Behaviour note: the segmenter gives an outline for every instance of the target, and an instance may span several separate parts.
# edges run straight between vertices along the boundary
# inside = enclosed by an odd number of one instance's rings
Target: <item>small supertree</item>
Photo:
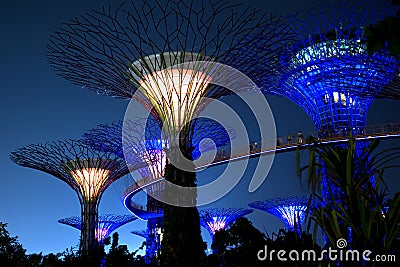
[[[236,208],[211,208],[199,210],[200,218],[200,223],[209,233],[214,242],[214,236],[217,231],[224,230],[232,225],[236,220],[236,219],[240,218],[249,214],[254,211],[252,209]]]
[[[77,193],[81,206],[81,215],[82,219],[81,226],[80,250],[83,255],[88,255],[90,251],[95,250],[97,245],[95,230],[97,228],[98,212],[98,206],[103,193],[112,183],[121,177],[129,173],[129,169],[125,163],[124,159],[112,153],[95,150],[85,142],[81,140],[66,140],[43,144],[32,144],[18,149],[12,152],[10,157],[12,161],[21,166],[31,168],[45,172],[65,182]]]
[[[98,217],[98,224],[95,230],[95,234],[97,241],[100,245],[104,245],[104,239],[108,237],[111,233],[121,226],[122,226],[137,219],[137,217],[130,215],[103,214]],[[58,222],[64,224],[69,225],[79,230],[83,229],[82,228],[82,217],[77,216],[70,217],[58,220]]]
[[[277,217],[282,220],[286,227],[286,231],[296,231],[301,233],[301,226],[305,219],[306,212],[308,207],[309,198],[305,197],[288,197],[286,198],[275,198],[262,201],[258,201],[252,202],[248,204],[250,207],[264,211],[269,213]]]
[[[164,149],[168,146],[167,140],[161,140],[161,129],[155,119],[151,119],[145,120],[139,119],[134,121],[125,121],[125,127],[123,127],[123,122],[121,121],[106,125],[100,125],[84,134],[83,139],[90,144],[93,148],[103,151],[111,152],[127,159],[128,167],[132,165],[139,173],[142,178],[132,185],[132,189],[137,189],[137,185],[147,189],[147,185],[158,181],[164,178],[164,170],[166,162]],[[228,144],[230,139],[235,137],[234,129],[226,129],[212,120],[200,118],[193,124],[194,130],[192,143],[194,147],[192,154],[193,158],[199,157],[200,153],[200,147],[203,152],[213,149],[215,144],[217,148]],[[133,212],[130,208],[131,191],[128,187],[124,194],[125,206]],[[208,138],[212,140],[214,144],[207,143],[200,145],[201,139]],[[125,140],[130,145],[124,147],[122,134],[125,133]],[[139,164],[142,168],[138,168]]]

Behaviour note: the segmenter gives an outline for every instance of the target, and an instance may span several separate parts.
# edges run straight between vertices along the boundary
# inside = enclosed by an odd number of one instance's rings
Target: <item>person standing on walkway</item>
[[[287,134],[287,144],[290,144],[291,142],[291,134]]]
[[[301,131],[299,129],[298,134],[298,143],[301,143],[299,144],[303,143],[303,135]]]

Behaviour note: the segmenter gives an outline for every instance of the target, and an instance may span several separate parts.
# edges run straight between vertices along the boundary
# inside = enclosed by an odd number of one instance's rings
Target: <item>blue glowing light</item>
[[[202,226],[209,232],[212,239],[214,239],[214,236],[217,231],[226,229],[235,222],[235,220],[248,214],[254,211],[252,209],[234,208],[211,208],[207,209],[199,210],[200,222],[201,226]]]
[[[248,204],[250,207],[262,210],[271,214],[277,217],[282,220],[286,227],[286,230],[291,231],[297,231],[301,232],[301,226],[305,219],[305,217],[308,207],[307,205],[310,200],[306,197],[290,197],[286,198],[275,198],[262,201],[256,201]]]
[[[106,238],[114,231],[121,226],[133,221],[137,219],[134,215],[121,215],[109,214],[99,215],[97,227],[95,230],[95,235],[97,240],[99,244],[103,244],[105,238]],[[78,216],[73,216],[63,219],[61,219],[57,222],[64,224],[69,225],[81,231],[82,225],[82,218]]]
[[[122,133],[128,129],[129,132],[127,137],[129,144],[132,144],[131,150],[133,155],[137,155],[146,150],[152,150],[156,151],[168,146],[162,139],[162,133],[161,128],[158,123],[153,117],[146,120],[127,121],[124,130],[122,120],[108,125],[100,125],[95,129],[89,131],[83,135],[84,139],[95,148],[102,151],[110,151],[121,157],[124,157],[124,149],[122,141]],[[212,140],[217,148],[229,144],[230,139],[237,137],[233,129],[227,129],[215,121],[205,118],[198,118],[194,124],[192,133],[190,137],[191,144],[194,148],[192,154],[193,159],[197,159],[200,155],[200,143],[201,143],[201,150],[204,152],[214,149],[214,145],[209,142],[201,142],[202,140],[208,138]],[[128,161],[138,161],[133,158]]]
[[[303,42],[291,46],[292,56],[286,57],[287,62],[283,63],[287,68],[282,71],[281,81],[283,86],[282,95],[291,99],[303,108],[310,117],[316,127],[321,133],[334,131],[338,134],[352,131],[357,134],[361,134],[365,125],[368,108],[381,88],[395,77],[398,72],[399,65],[393,57],[385,54],[369,55],[364,45],[359,40],[343,37],[328,41],[318,40],[310,40],[305,48]]]
[[[372,54],[368,54],[364,29],[369,25],[376,23],[389,15],[395,15],[399,8],[389,4],[376,1],[366,1],[354,3],[348,2],[326,3],[306,13],[286,17],[287,28],[291,30],[284,33],[283,39],[290,35],[291,41],[287,42],[286,47],[278,47],[271,58],[271,51],[267,49],[273,45],[269,35],[250,36],[242,54],[236,56],[247,58],[251,57],[249,61],[258,66],[257,70],[247,74],[267,94],[279,95],[291,100],[302,108],[308,115],[321,135],[353,131],[354,134],[362,134],[365,126],[367,113],[370,105],[375,98],[386,97],[387,93],[385,86],[399,75],[400,60],[389,54],[386,48]],[[239,65],[234,67],[241,69]]]

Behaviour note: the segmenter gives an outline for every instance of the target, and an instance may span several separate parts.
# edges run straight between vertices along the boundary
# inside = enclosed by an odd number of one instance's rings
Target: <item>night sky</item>
[[[79,241],[79,231],[71,227],[57,223],[59,219],[80,214],[80,207],[76,193],[62,181],[42,172],[17,166],[9,158],[10,152],[27,144],[72,138],[78,139],[86,131],[100,124],[109,123],[123,118],[128,101],[99,95],[71,84],[54,73],[45,58],[45,46],[52,32],[58,28],[62,23],[91,9],[96,9],[113,2],[104,0],[98,1],[81,0],[43,1],[14,0],[1,2],[0,7],[1,37],[0,48],[1,71],[0,76],[1,125],[0,138],[0,221],[8,224],[8,229],[12,235],[18,235],[20,241],[29,253],[42,252],[60,252],[72,246],[77,246]],[[295,153],[278,154],[266,180],[256,192],[248,193],[247,189],[250,179],[248,175],[243,177],[238,185],[226,197],[208,206],[217,207],[247,207],[247,203],[272,197],[298,195],[303,195],[308,192],[306,183],[298,180],[295,169]],[[301,109],[290,101],[277,97],[267,97],[275,118],[278,137],[301,130],[305,133],[314,131],[312,123]],[[292,0],[270,1],[246,1],[247,5],[278,15],[293,12],[302,8],[306,9],[316,4],[315,0]],[[374,102],[370,108],[367,124],[377,124],[389,122],[400,122],[400,116],[398,102],[391,100],[380,100]],[[125,214],[130,213],[123,207],[120,195],[122,187],[117,185],[110,187],[103,196],[99,209],[100,214],[108,213]],[[283,226],[283,222],[268,214],[257,210],[248,216],[259,229],[270,234]],[[133,230],[146,228],[146,222],[137,220],[119,229],[121,244],[127,244],[131,251],[136,250],[143,239],[129,233]],[[391,171],[385,174],[392,193],[400,190],[399,177],[400,171]],[[198,173],[198,180],[219,172],[223,167],[219,166]],[[382,147],[399,146],[399,140],[382,141]],[[203,229],[204,240],[209,241],[208,233]],[[247,173],[251,173],[252,159]]]

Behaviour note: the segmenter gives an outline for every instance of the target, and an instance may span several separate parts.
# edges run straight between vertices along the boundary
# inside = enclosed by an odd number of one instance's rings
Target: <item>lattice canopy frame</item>
[[[138,205],[132,202],[132,191],[139,186],[143,187],[147,191],[151,191],[152,195],[163,190],[163,182],[155,183],[154,182],[163,180],[166,160],[164,149],[168,145],[167,141],[162,140],[161,128],[155,119],[140,119],[133,121],[125,121],[125,128],[122,121],[115,122],[107,125],[100,125],[84,134],[83,139],[87,141],[94,149],[111,152],[122,157],[128,156],[128,165],[135,167],[139,166],[136,171],[140,174],[141,178],[127,188],[123,196],[125,205],[131,212],[135,213]],[[199,118],[192,125],[193,128],[190,142],[194,148],[192,154],[194,160],[200,156],[200,149],[204,152],[227,145],[232,137],[233,139],[236,135],[233,129],[227,129],[223,127],[218,123],[212,120],[204,118]],[[131,145],[129,148],[130,152],[124,154],[124,150],[128,148],[123,146],[122,139],[123,132]],[[160,207],[156,206],[147,205],[147,209],[159,211]],[[201,143],[205,138],[211,139],[213,143],[209,142]],[[148,198],[148,202],[154,202]]]
[[[90,130],[83,135],[83,138],[95,148],[99,150],[112,152],[121,157],[125,157],[122,136],[125,131],[127,141],[131,146],[131,153],[126,153],[133,156],[127,159],[128,163],[134,167],[140,160],[138,156],[145,151],[148,153],[153,150],[157,151],[168,147],[168,140],[162,140],[162,130],[156,119],[150,117],[147,119],[141,119],[121,121],[117,121],[110,124],[103,124],[94,129]],[[235,138],[236,134],[233,128],[224,127],[217,122],[206,118],[199,118],[192,124],[191,131],[190,142],[193,148],[192,156],[194,160],[200,156],[201,152],[206,152],[229,144],[230,139]],[[213,141],[201,143],[206,138]],[[123,123],[127,124],[124,130]]]
[[[230,91],[217,86],[209,86],[213,74],[217,71],[214,67],[215,62],[231,65],[236,62],[244,73],[251,72],[254,66],[247,58],[245,62],[237,62],[240,47],[246,47],[250,39],[262,33],[269,33],[271,41],[269,51],[274,52],[277,46],[285,46],[284,41],[291,37],[282,34],[287,28],[281,19],[261,12],[225,1],[214,1],[210,0],[196,1],[167,0],[162,2],[158,1],[133,1],[115,8],[109,7],[99,11],[94,11],[66,23],[52,35],[48,44],[47,58],[58,74],[76,84],[106,95],[131,99],[132,97],[141,103],[154,114],[162,125],[166,135],[177,137],[177,132],[184,128],[182,142],[186,142],[187,127],[208,102],[204,97],[215,98],[225,95]],[[210,64],[198,64],[197,61],[206,61]],[[236,83],[233,76],[231,83]]]
[[[129,171],[124,159],[110,152],[99,151],[92,148],[89,144],[82,140],[66,140],[64,141],[56,141],[51,143],[41,144],[31,144],[13,151],[10,156],[11,160],[21,166],[31,168],[45,172],[65,182],[77,193],[81,206],[82,225],[81,236],[80,249],[83,254],[88,253],[95,248],[97,244],[95,230],[97,226],[98,214],[98,206],[103,193],[112,183],[128,173]]]
[[[98,217],[98,224],[95,233],[97,242],[101,245],[104,244],[104,239],[108,237],[114,231],[120,227],[137,219],[137,217],[130,215],[103,214]],[[82,217],[78,216],[74,216],[58,220],[58,222],[67,225],[69,225],[79,230],[83,229],[82,228]]]
[[[282,220],[285,225],[287,231],[296,231],[301,232],[301,226],[305,219],[305,216],[308,208],[308,204],[312,205],[316,202],[310,202],[308,197],[296,197],[278,198],[274,198],[266,200],[259,201],[255,201],[248,204],[251,208],[262,210],[269,213],[273,215]]]
[[[317,130],[324,132],[348,132],[352,131],[356,134],[362,134],[369,106],[375,98],[393,98],[400,95],[388,87],[399,74],[399,60],[392,56],[384,49],[371,55],[367,52],[364,28],[388,16],[396,13],[398,8],[389,5],[389,1],[385,2],[379,1],[360,1],[356,3],[347,2],[327,3],[319,6],[307,12],[297,14],[286,18],[291,29],[292,41],[287,43],[287,48],[281,51],[272,65],[265,64],[262,56],[269,57],[263,50],[269,42],[266,36],[260,35],[257,41],[249,43],[249,50],[253,52],[254,63],[259,71],[250,76],[262,88],[265,93],[280,95],[293,101],[306,112],[313,122]]]

